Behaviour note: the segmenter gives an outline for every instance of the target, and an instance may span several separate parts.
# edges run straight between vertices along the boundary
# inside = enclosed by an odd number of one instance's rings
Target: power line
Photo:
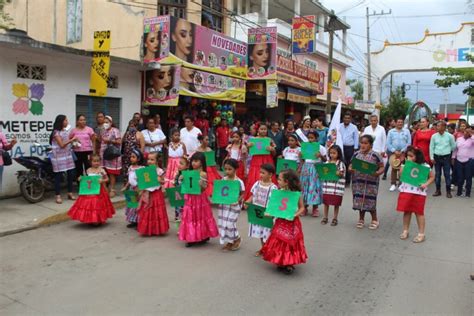
[[[450,16],[469,15],[469,13],[467,12],[458,12],[456,13],[450,13],[438,14],[418,15],[395,16],[392,16],[392,18],[397,19],[419,18],[426,17],[437,17]],[[363,19],[366,17],[364,16],[344,16],[345,18],[356,19]],[[387,18],[389,17],[384,17]]]

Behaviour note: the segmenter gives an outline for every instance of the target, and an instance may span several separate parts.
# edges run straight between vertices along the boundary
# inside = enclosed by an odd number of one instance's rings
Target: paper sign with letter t
[[[148,188],[155,187],[159,186],[158,177],[156,169],[156,166],[148,166],[146,167],[137,169],[136,172],[138,185],[138,189],[140,190],[144,190]]]
[[[419,187],[423,184],[426,183],[430,173],[430,168],[426,166],[421,165],[408,160],[407,160],[403,168],[400,180],[402,182],[413,185]]]
[[[279,190],[273,190],[266,210],[268,214],[275,217],[284,219],[289,220],[293,220],[296,213],[298,209],[298,203],[302,192],[293,191]]]
[[[79,190],[79,195],[98,195],[100,192],[100,184],[99,180],[101,179],[101,176],[96,175],[94,176],[82,176],[80,181]]]
[[[237,204],[241,189],[240,182],[235,180],[215,180],[213,186],[212,203],[217,204],[226,204],[224,205]]]

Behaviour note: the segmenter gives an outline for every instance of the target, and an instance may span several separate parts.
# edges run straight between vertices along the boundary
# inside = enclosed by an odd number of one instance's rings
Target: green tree
[[[347,84],[350,88],[351,92],[355,93],[354,94],[353,98],[355,99],[353,100],[363,100],[364,88],[363,82],[360,81],[355,79],[348,79],[346,82],[346,86]]]
[[[10,29],[13,25],[12,20],[13,22],[13,20],[7,12],[6,13],[4,9],[5,5],[10,1],[6,0],[0,0],[0,29]]]
[[[444,76],[444,78],[435,80],[435,84],[439,87],[447,88],[453,86],[451,85],[468,84],[462,92],[470,96],[474,96],[474,67],[456,68],[449,67],[447,68],[434,68],[438,73],[439,76]],[[473,63],[474,61],[474,54],[468,54],[467,59]]]
[[[397,118],[405,118],[411,103],[409,99],[403,96],[402,89],[399,86],[392,94],[389,100],[389,104],[381,108],[381,120],[384,124],[388,119],[392,118],[396,119]]]

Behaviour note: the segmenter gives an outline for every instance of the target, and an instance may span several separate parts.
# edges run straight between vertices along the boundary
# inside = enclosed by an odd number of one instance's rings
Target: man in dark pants
[[[271,128],[268,132],[268,136],[272,139],[276,146],[275,149],[276,149],[276,153],[274,157],[275,162],[276,164],[277,157],[282,154],[283,149],[284,139],[283,133],[280,129],[280,126],[278,122],[274,121],[271,124]]]
[[[446,194],[447,198],[452,198],[451,191],[451,155],[456,147],[454,136],[446,132],[446,122],[440,121],[437,126],[438,132],[432,136],[430,143],[430,158],[435,168],[435,177],[436,191],[433,196],[441,196],[441,174],[443,171],[446,183]]]
[[[346,167],[347,168],[351,161],[354,153],[359,147],[359,135],[357,127],[351,123],[352,119],[352,116],[350,112],[346,112],[343,117],[343,123],[341,123],[339,128],[340,134],[342,138],[344,158]],[[351,176],[350,172],[346,172],[346,185],[349,185],[351,180]]]

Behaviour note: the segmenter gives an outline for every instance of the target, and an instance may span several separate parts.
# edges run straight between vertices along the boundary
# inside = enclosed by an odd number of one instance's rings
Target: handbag
[[[2,154],[3,164],[4,166],[8,166],[12,165],[12,160],[11,156],[8,151],[4,150],[2,150]]]
[[[103,159],[108,161],[112,160],[121,156],[121,152],[120,148],[112,144],[108,144],[107,148],[104,151],[103,155]],[[115,137],[114,138],[115,140]]]

